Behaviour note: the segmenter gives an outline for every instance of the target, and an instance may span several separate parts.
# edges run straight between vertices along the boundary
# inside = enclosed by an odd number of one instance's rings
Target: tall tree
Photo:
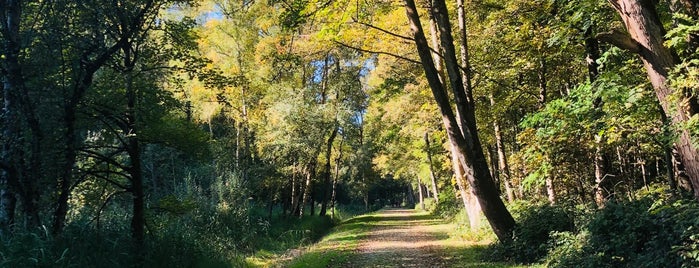
[[[669,84],[668,78],[670,70],[674,68],[678,62],[678,58],[671,50],[664,46],[664,37],[666,32],[660,19],[655,2],[648,0],[608,0],[620,16],[628,33],[614,31],[597,35],[601,40],[636,54],[640,57],[661,106],[676,127],[685,123],[699,111],[694,109],[696,98],[693,94],[687,95],[680,93],[679,101],[673,101],[670,95],[679,94]],[[677,133],[678,137],[675,145],[678,151],[694,190],[695,198],[699,199],[699,153],[692,143],[692,138],[688,130],[680,128]]]
[[[431,12],[435,15],[440,31],[440,39],[450,84],[455,97],[456,108],[460,115],[460,125],[452,109],[444,86],[441,81],[428,43],[425,37],[415,3],[411,0],[405,0],[405,7],[415,44],[430,87],[436,102],[440,109],[444,126],[451,143],[457,148],[457,154],[459,161],[465,170],[466,176],[474,193],[478,199],[484,213],[497,237],[502,241],[511,241],[511,233],[516,225],[514,220],[502,201],[491,177],[486,159],[478,137],[473,104],[469,103],[465,93],[459,66],[457,62],[451,32],[452,31],[445,2],[438,0],[432,2]]]

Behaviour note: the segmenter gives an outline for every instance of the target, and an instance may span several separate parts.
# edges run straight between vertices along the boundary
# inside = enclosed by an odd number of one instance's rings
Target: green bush
[[[432,211],[431,209],[432,214],[448,220],[453,220],[456,215],[462,210],[463,206],[460,200],[455,198],[455,194],[453,188],[448,188],[439,193],[439,198],[440,202],[436,204]]]
[[[512,240],[507,242],[500,242],[491,246],[488,254],[490,258],[509,261],[513,261],[521,263],[530,263],[538,261],[544,258],[552,246],[551,239],[551,233],[556,232],[573,231],[574,227],[572,218],[569,212],[561,207],[547,204],[523,204],[516,204],[512,209],[513,215],[519,224],[514,230]]]
[[[605,208],[594,213],[591,221],[578,233],[559,233],[554,235],[553,244],[546,261],[549,267],[699,267],[699,244],[696,238],[699,237],[699,232],[695,226],[699,226],[699,205],[694,201],[683,200],[672,202],[659,201],[649,197],[637,201],[612,203],[607,204]]]

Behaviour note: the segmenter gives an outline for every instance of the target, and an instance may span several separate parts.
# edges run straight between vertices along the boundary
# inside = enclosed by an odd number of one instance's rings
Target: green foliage
[[[553,234],[552,248],[545,260],[550,267],[694,267],[698,264],[696,238],[699,233],[696,229],[699,220],[699,205],[694,201],[681,200],[675,201],[667,201],[662,199],[646,197],[636,201],[609,203],[605,208],[595,212],[591,220],[582,226],[580,232],[561,232]]]
[[[518,224],[514,231],[512,241],[504,242],[500,242],[491,246],[489,254],[491,257],[521,263],[531,263],[539,261],[547,254],[551,247],[551,234],[556,232],[571,231],[574,229],[573,220],[571,213],[562,207],[545,204],[536,204],[518,203],[513,206],[511,210]]]
[[[439,193],[439,198],[440,202],[435,206],[433,210],[430,210],[432,214],[448,220],[453,220],[461,211],[463,207],[463,204],[460,199],[455,198],[454,187],[447,187]]]

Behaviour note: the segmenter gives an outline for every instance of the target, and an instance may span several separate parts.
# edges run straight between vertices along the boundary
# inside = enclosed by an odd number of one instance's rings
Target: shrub
[[[573,231],[574,227],[572,218],[569,213],[561,207],[544,204],[537,204],[533,205],[527,204],[516,204],[512,210],[518,224],[513,233],[513,237],[512,241],[504,242],[500,242],[490,247],[489,254],[490,258],[525,263],[530,263],[538,261],[544,258],[553,244],[551,242],[551,233],[556,232]]]
[[[658,201],[649,197],[638,200],[627,202],[609,203],[605,208],[595,212],[591,220],[578,234],[570,233],[560,233],[553,236],[553,246],[547,258],[547,264],[551,267],[697,267],[699,263],[699,253],[697,239],[699,232],[696,228],[699,224],[699,205],[694,201],[681,200],[673,202]]]
[[[453,220],[456,215],[460,212],[463,207],[460,200],[455,199],[455,194],[453,188],[448,188],[439,193],[439,198],[440,202],[435,204],[433,210],[431,210],[432,214],[448,220]]]

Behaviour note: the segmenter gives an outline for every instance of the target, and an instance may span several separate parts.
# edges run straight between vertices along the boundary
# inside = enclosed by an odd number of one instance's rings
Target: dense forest
[[[263,252],[280,252],[312,242],[332,225],[351,216],[389,206],[416,207],[456,221],[463,212],[470,230],[488,229],[494,241],[486,258],[559,267],[692,267],[699,265],[699,2],[693,0],[574,0],[381,1],[369,0],[81,0],[1,0],[0,5],[0,70],[2,97],[0,167],[0,267],[238,267],[248,265],[246,258]]]

